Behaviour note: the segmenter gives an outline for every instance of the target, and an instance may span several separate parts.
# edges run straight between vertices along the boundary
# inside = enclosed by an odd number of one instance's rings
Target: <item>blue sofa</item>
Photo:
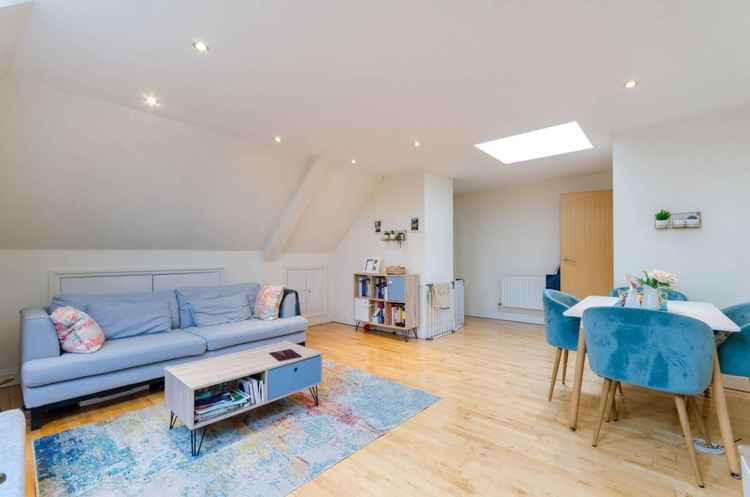
[[[25,493],[25,442],[26,424],[25,417],[21,411],[16,409],[8,411],[0,412],[0,453],[2,457],[0,461],[0,497],[23,497]]]
[[[167,366],[225,354],[282,341],[304,344],[308,321],[300,316],[297,292],[285,290],[278,319],[270,320],[247,319],[221,324],[198,326],[194,319],[194,311],[199,301],[217,302],[230,300],[239,295],[246,296],[249,310],[253,308],[261,284],[245,283],[235,285],[208,287],[187,287],[174,290],[129,294],[83,295],[61,294],[56,296],[48,308],[29,308],[21,310],[21,378],[24,406],[31,411],[31,429],[39,428],[47,411],[87,399],[128,389],[136,385],[151,384],[157,387],[163,380],[163,368]],[[87,355],[61,352],[55,328],[48,314],[67,304],[109,323],[109,327],[101,326],[108,336],[101,350]],[[162,309],[162,315],[149,320],[142,317],[154,314],[154,309]],[[107,313],[99,318],[92,314],[102,309]],[[117,328],[116,336],[109,335]],[[153,326],[160,321],[162,326]]]

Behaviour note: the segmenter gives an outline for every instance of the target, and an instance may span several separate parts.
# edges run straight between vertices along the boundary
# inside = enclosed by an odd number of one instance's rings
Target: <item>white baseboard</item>
[[[478,313],[466,314],[466,316],[483,318],[488,319],[500,320],[518,322],[542,325],[544,324],[544,319],[543,315],[536,314],[532,313],[500,311],[499,312],[491,314]]]
[[[18,385],[20,381],[20,375],[18,370],[12,369],[0,369],[0,383],[13,376],[14,380],[8,384],[2,385],[5,386]]]

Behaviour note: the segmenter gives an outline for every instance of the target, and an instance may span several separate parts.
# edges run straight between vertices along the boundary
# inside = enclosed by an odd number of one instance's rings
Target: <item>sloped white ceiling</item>
[[[380,174],[414,168],[455,177],[457,191],[484,189],[519,181],[599,170],[610,166],[611,135],[619,130],[747,101],[750,73],[743,49],[750,44],[750,3],[746,0],[663,2],[658,1],[598,2],[579,0],[541,2],[398,0],[371,1],[331,0],[302,1],[286,0],[131,0],[118,2],[95,0],[35,0],[30,22],[20,41],[15,68],[19,76],[48,81],[71,92],[86,94],[142,110],[142,92],[153,91],[163,99],[162,115],[230,133],[260,145],[279,133],[298,155],[315,155],[343,165],[356,155],[359,165]],[[595,146],[593,150],[506,167],[473,148],[473,144],[572,120],[578,120]],[[212,49],[205,57],[192,52],[191,42],[196,38],[206,39]],[[634,91],[625,91],[622,83],[633,77],[642,82]],[[423,143],[419,151],[410,146],[415,137]]]
[[[4,0],[0,0],[0,78],[10,69],[15,52],[17,41],[19,35],[25,27],[31,10],[31,3],[25,1],[21,2]]]
[[[300,181],[307,166],[304,158],[285,153],[281,148],[248,147],[243,140],[218,135],[210,131],[97,100],[67,94],[42,85],[17,84],[10,79],[0,83],[0,249],[46,248],[53,249],[260,249]]]

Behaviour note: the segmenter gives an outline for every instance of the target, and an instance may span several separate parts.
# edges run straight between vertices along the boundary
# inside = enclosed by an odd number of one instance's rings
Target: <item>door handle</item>
[[[575,259],[574,259],[567,257],[563,257],[562,260],[562,262],[575,262]]]

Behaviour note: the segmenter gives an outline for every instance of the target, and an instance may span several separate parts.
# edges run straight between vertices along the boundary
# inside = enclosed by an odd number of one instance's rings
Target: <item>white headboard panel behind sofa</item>
[[[224,267],[198,267],[194,268],[125,269],[103,270],[52,270],[49,274],[49,300],[59,293],[78,293],[93,294],[147,292],[172,289],[187,286],[209,286],[222,284]]]

